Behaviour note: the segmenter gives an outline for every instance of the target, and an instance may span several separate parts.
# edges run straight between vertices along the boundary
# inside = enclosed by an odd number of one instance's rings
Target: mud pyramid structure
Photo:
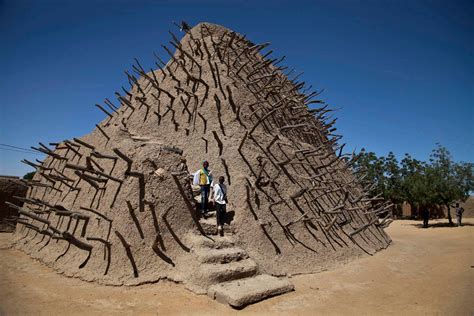
[[[138,61],[127,74],[131,87],[117,94],[119,105],[107,100],[97,107],[107,115],[89,135],[46,146],[42,144],[36,149],[48,155],[43,162],[23,161],[37,169],[18,219],[15,245],[20,249],[66,275],[105,284],[138,284],[167,279],[184,283],[196,293],[207,293],[237,306],[293,289],[290,283],[274,277],[320,271],[365,254],[373,254],[389,245],[390,239],[383,230],[390,221],[386,205],[368,197],[359,175],[353,173],[351,155],[342,155],[341,136],[336,135],[331,111],[318,97],[318,92],[306,92],[304,84],[281,64],[284,58],[271,58],[266,44],[254,44],[241,35],[218,25],[202,23],[186,31],[181,41],[172,33],[171,47],[163,46],[170,58],[167,64],[157,56],[157,69],[147,71]],[[224,237],[215,236],[207,220],[199,219],[189,175],[200,167],[204,159],[208,160],[214,176],[225,175],[229,192],[229,213],[233,216]],[[234,287],[247,285],[251,288],[235,296]],[[259,284],[269,284],[270,289],[257,290]],[[254,298],[244,297],[251,292]]]

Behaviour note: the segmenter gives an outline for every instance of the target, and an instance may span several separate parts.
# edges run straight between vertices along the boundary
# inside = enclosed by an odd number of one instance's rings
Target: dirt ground
[[[387,229],[394,242],[388,249],[370,257],[366,257],[322,273],[295,276],[291,279],[295,286],[295,292],[270,299],[237,311],[211,300],[207,297],[194,295],[179,284],[165,282],[137,287],[109,287],[97,285],[59,275],[21,252],[9,247],[10,234],[0,234],[0,315],[33,314],[98,314],[219,315],[226,314],[257,315],[269,314],[273,315],[360,314],[365,315],[382,314],[425,315],[472,315],[474,311],[474,219],[467,219],[464,227],[447,227],[444,220],[434,221],[430,229],[422,229],[417,221],[396,221]]]

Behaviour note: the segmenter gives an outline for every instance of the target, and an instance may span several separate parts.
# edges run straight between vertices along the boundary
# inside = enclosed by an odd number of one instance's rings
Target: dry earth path
[[[54,314],[82,314],[93,315],[98,314],[221,315],[225,314],[256,315],[338,315],[342,314],[371,315],[474,315],[474,219],[468,219],[464,227],[446,227],[443,221],[436,221],[430,229],[419,228],[419,221],[395,221],[387,231],[394,241],[389,248],[371,257],[366,257],[318,274],[294,276],[291,280],[295,285],[295,292],[273,298],[237,311],[211,300],[206,296],[197,296],[185,290],[183,286],[167,282],[134,287],[107,287],[89,283],[59,275],[21,252],[8,247],[10,240],[10,234],[0,234],[0,315],[37,314],[49,315]]]

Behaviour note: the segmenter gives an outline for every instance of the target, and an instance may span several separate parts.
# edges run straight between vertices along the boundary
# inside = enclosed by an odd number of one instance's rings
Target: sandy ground
[[[361,315],[385,314],[420,315],[474,315],[474,219],[468,219],[464,227],[446,227],[443,221],[435,221],[430,229],[420,229],[417,221],[396,221],[389,227],[388,232],[394,243],[386,250],[371,257],[367,257],[322,273],[296,276],[291,279],[296,288],[295,292],[270,299],[237,311],[209,299],[205,296],[196,296],[184,289],[182,285],[167,282],[136,287],[112,287],[100,286],[59,275],[19,251],[9,248],[10,234],[0,234],[0,315],[31,314],[130,314],[189,315],[219,315],[226,314],[259,315],[267,314],[278,315],[354,314]]]

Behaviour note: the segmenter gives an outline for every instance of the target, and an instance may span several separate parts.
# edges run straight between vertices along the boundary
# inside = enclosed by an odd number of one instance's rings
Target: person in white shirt
[[[217,226],[218,235],[223,236],[224,233],[223,228],[225,221],[226,212],[227,196],[227,189],[224,183],[225,179],[222,175],[219,178],[219,182],[213,186],[213,190],[212,194],[215,205],[216,210]]]

